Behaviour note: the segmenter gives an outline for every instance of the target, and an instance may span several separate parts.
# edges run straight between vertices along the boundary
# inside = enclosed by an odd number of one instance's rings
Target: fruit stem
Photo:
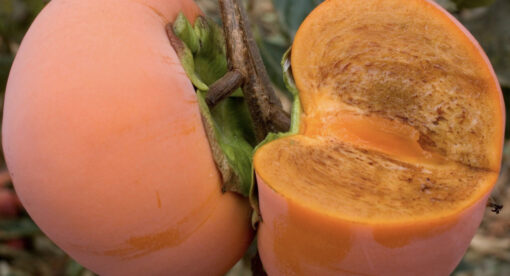
[[[241,86],[255,127],[255,135],[258,142],[262,141],[266,137],[269,132],[286,132],[290,127],[290,116],[283,109],[280,101],[272,88],[271,84],[252,34],[250,28],[247,17],[239,1],[240,0],[218,0],[220,7],[226,43],[226,47],[229,70],[232,71],[237,70],[244,78]]]
[[[206,102],[210,109],[211,109],[218,103],[225,98],[232,94],[235,90],[241,86],[245,78],[240,71],[235,69],[228,72],[219,80],[214,83],[210,86],[206,96]]]

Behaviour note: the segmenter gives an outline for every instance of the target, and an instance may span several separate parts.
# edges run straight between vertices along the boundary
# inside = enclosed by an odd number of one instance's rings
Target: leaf
[[[272,82],[280,91],[287,92],[283,79],[280,62],[283,55],[290,46],[299,27],[308,14],[318,5],[324,1],[322,0],[272,0],[276,11],[277,11],[278,17],[283,34],[278,36],[283,38],[280,43],[276,43],[267,39],[261,39],[258,44],[264,63]],[[287,94],[290,99],[291,95]]]
[[[197,94],[202,115],[204,118],[209,139],[215,161],[222,175],[223,180],[224,190],[236,192],[248,197],[251,181],[251,165],[253,148],[249,141],[255,136],[254,134],[246,104],[243,97],[230,97],[221,101],[211,112],[205,102],[205,98],[206,92],[199,90]],[[218,151],[218,146],[221,151]]]
[[[311,11],[318,5],[324,1],[320,0],[272,0],[279,17],[280,23],[290,39],[292,41],[298,29],[302,22]]]
[[[284,46],[265,40],[258,44],[261,55],[266,68],[272,82],[277,87],[282,91],[286,91],[280,64],[281,57],[282,57],[288,47],[289,46]]]
[[[457,5],[451,1],[454,1],[452,0],[434,0],[434,1],[445,9],[450,12],[457,11]]]
[[[510,1],[506,0],[498,0],[481,13],[472,13],[468,12],[459,19],[470,31],[480,43],[487,54],[497,74],[499,80],[502,86],[510,87],[510,15]]]
[[[85,268],[75,261],[73,260],[72,260],[67,264],[66,271],[66,275],[69,276],[80,276],[85,270]]]
[[[471,8],[475,8],[480,7],[487,6],[495,2],[495,0],[452,0],[457,6],[458,9]]]
[[[27,6],[27,8],[32,16],[34,16],[38,14],[44,7],[49,1],[45,0],[26,0],[24,1]]]
[[[22,218],[20,219],[5,220],[0,220],[0,241],[4,240],[8,240],[17,238],[21,238],[41,233],[39,229],[31,219],[27,218]]]
[[[10,69],[13,61],[13,57],[11,55],[5,54],[0,54],[0,91],[4,91],[5,87]]]
[[[508,119],[510,108],[510,87],[502,87],[502,90],[505,104],[505,108],[507,111],[507,115],[505,131],[505,137],[510,137],[510,120]]]

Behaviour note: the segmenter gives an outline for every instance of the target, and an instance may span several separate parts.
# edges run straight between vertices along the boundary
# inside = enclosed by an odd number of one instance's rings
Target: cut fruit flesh
[[[491,66],[480,47],[464,28],[431,2],[415,0],[338,1],[326,1],[309,15],[298,31],[293,46],[291,58],[292,70],[303,108],[299,134],[274,141],[261,147],[254,156],[254,166],[259,177],[278,194],[315,210],[348,220],[373,224],[425,220],[453,215],[471,206],[489,192],[496,180],[500,165],[504,126],[504,110],[500,88]]]
[[[475,169],[453,162],[438,165],[422,163],[403,162],[381,152],[361,148],[354,144],[346,143],[331,137],[321,138],[316,137],[312,138],[302,135],[297,135],[275,141],[264,146],[256,158],[255,164],[258,173],[265,183],[292,200],[314,210],[351,221],[377,224],[403,221],[410,222],[420,219],[430,219],[447,216],[458,212],[459,208],[471,205],[473,196],[477,198],[486,192],[483,188],[495,182],[498,173]]]

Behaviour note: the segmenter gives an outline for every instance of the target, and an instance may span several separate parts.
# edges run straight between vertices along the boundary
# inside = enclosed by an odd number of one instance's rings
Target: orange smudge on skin
[[[378,226],[374,227],[372,232],[375,241],[384,246],[390,248],[401,248],[415,241],[423,240],[431,238],[446,232],[455,226],[458,222],[458,218],[454,219],[450,218],[445,218],[443,219],[439,219],[433,222],[428,223],[424,222],[423,223],[407,224],[400,226],[392,225]]]
[[[157,200],[158,208],[161,208],[162,206],[162,204],[159,192],[157,191],[156,190],[156,194]]]
[[[196,131],[196,127],[193,125],[191,126],[183,127],[180,132],[180,134],[187,135],[192,133]]]
[[[317,213],[292,202],[288,199],[288,213],[276,219],[273,224],[273,228],[275,232],[274,246],[274,251],[278,259],[281,266],[280,271],[286,274],[296,275],[312,275],[314,271],[310,268],[317,267],[328,267],[336,271],[346,272],[335,266],[341,263],[342,260],[350,251],[352,243],[352,230],[346,225],[341,225],[336,221],[330,217]]]
[[[204,225],[213,214],[219,200],[214,200],[216,193],[211,193],[207,200],[181,219],[173,226],[163,231],[149,234],[134,236],[128,239],[125,246],[115,249],[104,251],[103,254],[107,256],[118,256],[124,259],[134,259],[163,249],[177,246],[185,241],[203,225]]]

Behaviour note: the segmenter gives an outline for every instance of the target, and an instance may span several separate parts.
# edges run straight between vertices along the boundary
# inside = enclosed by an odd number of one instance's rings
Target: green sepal
[[[291,47],[285,53],[282,58],[281,66],[282,66],[284,84],[291,94],[292,94],[293,98],[291,113],[291,125],[288,134],[297,134],[299,131],[300,119],[302,108],[301,110],[301,105],[299,96],[299,92],[296,85],[292,72],[290,57],[291,53]]]
[[[196,73],[202,77],[206,83],[211,84],[218,80],[218,76],[220,77],[226,74],[228,70],[228,67],[226,55],[225,40],[223,30],[212,20],[202,16],[198,16],[194,23],[194,30],[201,46],[197,53],[195,55],[195,63]],[[238,89],[230,96],[238,97],[242,97],[242,89]]]
[[[243,98],[237,97],[230,97],[222,101],[211,111],[208,107],[205,101],[206,92],[198,90],[197,95],[201,113],[204,120],[204,126],[209,139],[215,161],[223,179],[223,191],[232,191],[248,196],[252,179],[251,175],[252,171],[251,169],[253,146],[248,142],[252,136],[254,138],[253,130],[247,108]]]
[[[189,20],[185,17],[182,12],[178,14],[176,19],[173,23],[173,29],[175,33],[187,46],[194,55],[199,49],[200,43],[199,45],[199,40]]]
[[[181,50],[182,51],[177,51],[180,60],[184,70],[194,86],[198,88],[200,90],[208,90],[208,86],[202,80],[200,76],[196,73],[195,68],[195,63],[193,55],[190,49],[185,45],[184,46]]]
[[[282,67],[284,84],[292,96],[291,121],[291,125],[288,132],[276,133],[269,133],[264,140],[255,147],[253,153],[255,153],[262,146],[272,141],[285,137],[298,134],[300,125],[300,119],[302,110],[299,96],[299,92],[296,86],[292,73],[290,58],[291,48],[289,48],[282,57],[281,66]],[[261,219],[258,198],[258,190],[254,176],[253,161],[252,163],[252,181],[250,187],[249,200],[253,209],[252,218],[252,226],[254,229]]]
[[[244,196],[248,196],[252,178],[252,171],[251,166],[253,150],[255,143],[255,137],[252,124],[247,106],[242,95],[241,89],[236,90],[233,95],[223,100],[211,110],[205,102],[208,86],[212,84],[226,74],[228,69],[223,31],[217,24],[207,18],[200,16],[196,18],[193,28],[186,17],[182,16],[178,18],[180,25],[185,26],[184,31],[176,33],[175,21],[173,29],[180,41],[188,50],[185,55],[179,55],[182,64],[188,76],[197,89],[197,97],[203,122],[215,163],[222,176],[222,190],[236,192]],[[194,52],[189,49],[185,38],[196,37],[199,47]],[[189,29],[193,30],[193,36],[188,34]],[[196,82],[197,78],[200,82]]]
[[[198,39],[201,46],[198,52],[194,55],[195,69],[197,74],[201,76],[205,83],[210,85],[227,73],[228,68],[224,43],[224,37],[221,29],[212,21],[202,16],[200,16],[195,19],[194,31]]]
[[[194,31],[186,17],[181,13],[180,13],[176,20],[173,24],[171,30],[169,30],[169,35],[170,41],[180,60],[182,67],[194,86],[201,90],[208,90],[208,86],[204,83],[195,70],[195,63],[194,59],[193,52],[185,41],[191,36],[187,30],[191,30],[193,34],[192,36],[196,39],[198,45],[198,37],[194,33]],[[190,28],[185,28],[188,24]],[[182,26],[178,28],[176,26]]]

